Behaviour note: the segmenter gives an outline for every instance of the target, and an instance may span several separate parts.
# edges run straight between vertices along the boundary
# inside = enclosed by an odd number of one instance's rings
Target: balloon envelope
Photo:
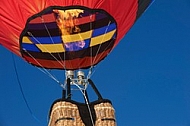
[[[151,4],[152,0],[118,0],[117,2],[114,0],[66,0],[33,0],[29,1],[23,0],[1,0],[0,7],[0,22],[1,26],[0,31],[0,44],[33,65],[40,67],[51,69],[68,69],[72,70],[79,69],[88,68],[97,64],[104,59],[119,42],[133,25],[135,22],[146,9]]]

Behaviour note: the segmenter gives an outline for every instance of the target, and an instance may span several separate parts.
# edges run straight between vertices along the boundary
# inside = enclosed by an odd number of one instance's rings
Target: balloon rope
[[[90,51],[91,55],[90,53],[91,57],[91,68],[93,66],[93,62],[92,58],[94,57],[92,57],[93,49],[91,46]],[[92,13],[90,16],[90,30],[92,30]]]
[[[53,40],[48,28],[44,21],[43,17],[40,19],[42,19],[42,23],[43,22],[47,32],[53,44],[55,44],[55,42]],[[63,60],[59,53],[58,54],[59,58],[63,61]],[[61,64],[64,64],[63,67],[65,68],[65,62]],[[56,50],[58,53],[57,47]],[[57,59],[56,58],[56,60],[57,60]]]
[[[69,64],[72,69],[73,67],[73,66],[70,60],[66,60],[70,63],[67,64]],[[65,50],[64,56],[64,60],[65,62],[66,54],[66,49]],[[63,44],[63,48],[65,48],[64,46],[65,44],[63,40],[62,39]],[[66,66],[64,61],[64,67],[66,70],[66,68],[65,65]],[[73,57],[71,55],[71,52],[69,57]],[[61,34],[64,36],[66,34]],[[69,54],[69,53],[68,52],[68,54]]]
[[[42,124],[45,125],[47,124],[42,123],[34,114],[31,108],[30,107],[28,102],[26,98],[21,84],[18,74],[15,60],[13,55],[11,52],[12,55],[13,63],[16,76],[20,91],[22,95],[24,101],[31,115],[37,122]]]
[[[56,80],[55,74],[53,77],[53,74],[52,74],[44,68],[38,68],[37,66],[37,69],[41,71],[41,72],[45,74],[56,82],[63,88],[65,89],[64,83],[63,85],[57,78]]]
[[[42,45],[39,40],[35,37],[33,35],[31,32],[27,32],[29,36],[30,35],[38,44]],[[49,53],[56,61],[58,61],[59,64],[64,68],[66,67],[62,64],[63,63],[59,61],[53,54]],[[42,46],[44,50],[47,50],[45,51],[50,52],[48,49]]]
[[[109,47],[112,42],[110,42],[108,46],[104,49],[104,51]],[[103,54],[103,53],[96,59],[99,60],[100,58]],[[111,50],[108,55],[112,53],[111,52],[114,50]],[[114,41],[113,39],[112,41]]]
[[[56,77],[52,75],[49,71],[42,66],[32,55],[25,50],[26,52],[26,54],[27,52],[29,56],[36,61],[36,62],[41,68],[41,69],[37,67],[39,70],[48,76],[55,81],[63,88],[65,88],[63,84],[62,85],[60,81],[57,80],[59,79],[56,79]]]
[[[111,23],[111,22],[110,20],[105,31],[104,35],[102,39],[99,47],[96,53],[95,57],[93,61],[93,65],[95,61],[98,53],[101,47],[103,41],[105,37],[105,33],[106,34]]]
[[[80,91],[84,97],[86,103],[89,113],[90,118],[91,120],[92,126],[95,126],[93,119],[91,110],[89,104],[89,102],[86,95],[83,91],[84,90],[86,90],[87,86],[86,85],[85,89],[82,89],[80,86],[74,83],[74,84]]]

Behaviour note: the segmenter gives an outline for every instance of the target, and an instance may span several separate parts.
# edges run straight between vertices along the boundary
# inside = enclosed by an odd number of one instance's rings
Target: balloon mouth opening
[[[92,9],[82,6],[70,6],[64,7],[56,6],[52,6],[45,9],[41,12],[32,16],[28,19],[25,27],[20,36],[20,47],[21,53],[23,58],[31,64],[35,66],[50,69],[61,69],[70,70],[85,69],[94,66],[104,59],[110,52],[114,46],[117,36],[117,23],[111,15],[105,11],[101,9]]]

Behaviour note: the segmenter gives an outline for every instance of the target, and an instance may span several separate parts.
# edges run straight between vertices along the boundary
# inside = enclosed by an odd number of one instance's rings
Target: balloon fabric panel
[[[151,0],[120,0],[116,2],[115,0],[95,0],[91,1],[87,0],[69,0],[65,1],[59,0],[34,0],[30,1],[20,0],[2,0],[0,4],[0,21],[1,25],[0,34],[0,44],[30,63],[36,66],[52,69],[75,69],[88,68],[97,64],[107,56],[112,49],[116,46],[140,16],[152,2]]]

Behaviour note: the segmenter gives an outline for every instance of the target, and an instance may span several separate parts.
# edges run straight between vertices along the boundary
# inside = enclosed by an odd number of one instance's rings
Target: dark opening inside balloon
[[[117,26],[116,22],[113,17],[103,10],[99,9],[91,9],[81,6],[59,7],[50,7],[37,14],[36,14],[29,18],[23,31],[20,38],[20,47],[22,54],[26,61],[36,66],[51,69],[69,69],[71,70],[88,68],[95,65],[105,58],[113,48],[116,39],[117,33]]]

